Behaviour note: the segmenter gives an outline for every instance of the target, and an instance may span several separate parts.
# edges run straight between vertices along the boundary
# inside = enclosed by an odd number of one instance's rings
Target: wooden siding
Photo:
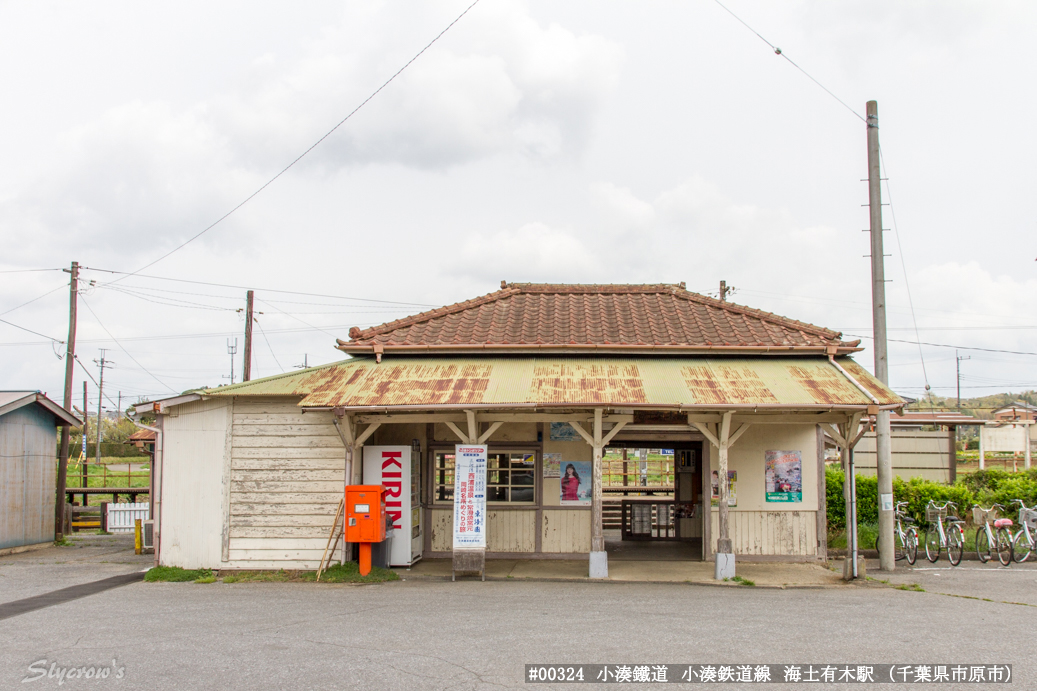
[[[817,556],[816,511],[743,511],[731,510],[729,514],[729,529],[735,555],[774,556]],[[717,536],[719,532],[717,511],[712,511],[711,535]]]
[[[891,454],[894,473],[904,479],[919,477],[929,480],[946,483],[950,481],[950,448],[949,431],[929,431],[895,430],[891,434]],[[874,475],[876,471],[876,445],[875,434],[871,432],[864,435],[854,450],[854,460],[857,471],[863,475]]]
[[[535,552],[536,532],[536,510],[494,510],[491,506],[487,513],[488,520],[487,545],[487,552],[499,552],[530,553]],[[450,552],[452,548],[453,526],[453,509],[438,508],[431,511],[431,552]]]
[[[209,400],[186,404],[178,408],[178,414],[164,418],[161,488],[160,561],[164,565],[192,568],[216,568],[220,567],[225,511],[225,458],[230,428],[231,400]]]
[[[315,569],[323,553],[343,490],[345,455],[344,445],[333,424],[331,414],[324,412],[302,413],[293,399],[238,400],[234,404],[230,453],[230,507],[224,568],[262,569],[266,568]]]
[[[542,513],[542,552],[549,553],[589,553],[591,545],[591,527],[590,522],[591,512],[584,510],[549,510],[545,509]]]
[[[30,404],[0,416],[0,549],[14,548],[54,541],[55,490],[55,436],[56,422],[53,415],[36,404]]]

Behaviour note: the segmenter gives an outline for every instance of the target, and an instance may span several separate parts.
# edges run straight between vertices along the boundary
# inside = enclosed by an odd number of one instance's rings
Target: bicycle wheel
[[[988,563],[992,556],[990,540],[984,527],[977,528],[976,537],[976,551],[978,559],[983,563]]]
[[[1012,562],[1013,555],[1012,542],[1012,536],[1007,528],[1003,527],[998,529],[996,536],[998,559],[1002,566],[1009,566]]]
[[[910,565],[915,565],[917,557],[918,539],[917,531],[914,527],[910,527],[905,534],[905,555],[907,560]]]
[[[961,526],[957,524],[952,524],[949,529],[947,536],[947,549],[948,559],[954,567],[961,563],[964,549],[964,536]]]
[[[930,525],[926,532],[925,543],[925,548],[926,556],[929,562],[934,563],[939,559],[941,549],[940,536],[937,525]]]
[[[1017,563],[1025,562],[1033,552],[1034,546],[1024,530],[1020,530],[1016,535],[1012,543],[1012,558]]]

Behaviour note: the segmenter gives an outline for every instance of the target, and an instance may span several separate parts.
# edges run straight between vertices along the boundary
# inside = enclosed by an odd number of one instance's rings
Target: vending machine
[[[382,485],[385,489],[386,515],[391,518],[393,531],[390,552],[390,565],[395,566],[409,566],[421,559],[423,547],[422,518],[420,499],[420,450],[411,446],[365,446],[363,450],[363,482],[368,485]]]

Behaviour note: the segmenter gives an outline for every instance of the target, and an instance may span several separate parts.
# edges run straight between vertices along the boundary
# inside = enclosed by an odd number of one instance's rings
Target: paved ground
[[[806,590],[694,586],[680,583],[476,581],[406,581],[368,586],[313,584],[134,584],[0,621],[0,688],[58,688],[58,679],[43,678],[23,685],[35,661],[46,660],[34,669],[80,666],[110,667],[113,676],[103,681],[68,679],[62,688],[235,689],[444,689],[535,688],[522,682],[524,663],[890,663],[894,662],[1013,663],[1017,689],[1037,687],[1037,660],[1031,644],[1037,631],[1037,607],[936,594],[936,587],[956,595],[988,594],[1009,601],[1032,600],[1037,569],[1028,564],[1007,569],[897,572],[888,585],[872,580],[859,585]],[[0,558],[0,601],[22,594],[140,568],[139,558],[104,552],[103,546],[58,549],[69,557],[42,554]],[[934,592],[897,591],[892,583],[918,583]]]

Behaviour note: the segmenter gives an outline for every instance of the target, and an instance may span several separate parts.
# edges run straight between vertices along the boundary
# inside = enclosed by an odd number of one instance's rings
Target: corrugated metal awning
[[[371,358],[357,358],[311,370],[205,391],[204,396],[237,395],[241,396],[302,395],[301,407],[381,410],[522,407],[595,407],[691,409],[747,408],[801,410],[866,408],[874,402],[824,357],[752,358],[597,358],[590,357],[462,358],[394,358],[377,363]],[[886,408],[901,407],[905,402],[850,358],[839,358],[837,362]]]

